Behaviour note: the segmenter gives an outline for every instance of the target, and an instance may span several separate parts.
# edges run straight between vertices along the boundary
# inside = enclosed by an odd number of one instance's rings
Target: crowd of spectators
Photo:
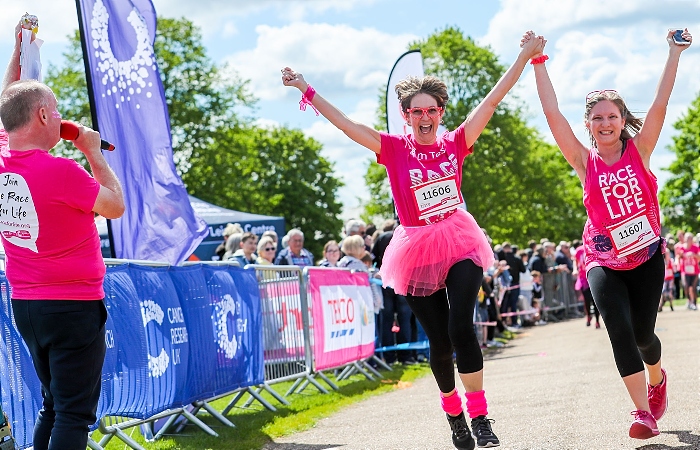
[[[554,243],[545,238],[538,241],[531,240],[523,250],[508,242],[493,245],[495,264],[486,268],[474,316],[476,325],[480,327],[482,348],[503,346],[503,337],[516,332],[522,327],[539,326],[568,317],[587,317],[586,325],[591,325],[594,315],[596,328],[600,328],[599,314],[590,295],[584,273],[579,270],[580,241]],[[244,233],[239,224],[229,224],[224,231],[224,241],[216,251],[222,260],[236,260],[242,267],[248,264],[336,267],[368,272],[371,277],[379,278],[383,257],[397,223],[393,220],[387,220],[379,227],[353,218],[345,224],[340,242],[331,239],[324,245],[322,257],[317,260],[304,246],[304,233],[296,228],[292,229],[279,241],[282,248],[278,250],[278,238],[274,231],[267,231],[259,238],[251,233]],[[700,253],[696,237],[691,233],[679,231],[677,241],[668,235],[667,280],[659,308],[669,302],[687,292],[689,309],[697,309],[696,303]],[[391,287],[382,287],[375,304],[377,331],[377,348],[427,340],[420,325],[412,314],[405,297],[396,294]],[[382,356],[389,363],[413,364],[429,357],[427,349],[392,351],[385,352]]]

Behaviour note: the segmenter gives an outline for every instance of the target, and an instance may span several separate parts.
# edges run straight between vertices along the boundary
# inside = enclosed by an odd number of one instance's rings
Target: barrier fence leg
[[[243,405],[244,408],[248,408],[252,404],[255,399],[259,397],[259,395],[262,391],[262,387],[258,387],[257,389],[251,388],[250,387],[246,390],[251,394],[251,397],[246,400],[246,401]],[[253,394],[254,391],[257,395],[257,396]]]
[[[155,435],[154,435],[152,440],[155,441],[163,437],[163,436],[170,428],[181,415],[180,413],[169,416],[165,423]]]
[[[110,435],[108,436],[104,436],[99,445],[104,446],[113,436],[116,437],[123,442],[133,450],[147,450],[141,446],[133,439],[119,428],[109,427],[108,426],[107,431]]]
[[[259,402],[267,409],[273,412],[277,412],[277,409],[260,395],[256,390],[249,388],[248,387],[248,391],[252,397],[253,397]]]
[[[246,394],[247,390],[240,390],[236,395],[222,411],[221,413],[224,415],[228,414],[228,412],[239,402],[242,397]]]
[[[281,403],[287,406],[291,404],[282,396],[273,389],[268,383],[264,383],[262,386],[263,390],[264,389],[274,397]]]
[[[205,401],[198,401],[194,403],[197,408],[202,408],[206,410],[211,416],[215,418],[221,422],[225,425],[231,427],[235,427],[235,425],[223,415],[220,413],[207,402]],[[192,412],[195,414],[198,409]]]
[[[304,379],[303,381],[298,387],[295,391],[295,393],[299,394],[304,391],[309,384],[310,384],[308,380]]]
[[[182,414],[191,422],[196,425],[201,429],[211,436],[218,437],[219,435],[202,421],[187,410],[183,408]]]
[[[87,444],[88,447],[93,450],[104,450],[102,446],[101,446],[96,442],[90,438],[89,437]]]
[[[335,384],[327,377],[326,377],[324,373],[319,371],[320,372],[316,372],[317,375],[333,389],[335,390],[339,390],[339,387]]]
[[[389,371],[392,371],[392,368],[383,360],[375,355],[373,355],[372,358],[376,363],[380,365],[385,369]]]
[[[346,365],[342,370],[336,377],[337,380],[344,380],[353,369],[352,365]]]
[[[295,392],[295,391],[299,385],[300,385],[303,380],[301,378],[297,378],[292,385],[285,394],[285,396],[288,396]]]
[[[358,371],[368,379],[368,380],[373,381],[374,381],[374,378],[367,372],[356,362],[353,363],[353,365],[356,369]]]
[[[307,374],[306,375],[306,380],[310,383],[314,385],[320,392],[324,394],[328,394],[328,390],[327,390],[314,379],[311,375]]]
[[[383,379],[383,377],[380,372],[379,372],[369,364],[368,364],[366,360],[363,360],[362,362],[362,366],[363,366],[368,370],[374,374],[374,375],[380,379]]]

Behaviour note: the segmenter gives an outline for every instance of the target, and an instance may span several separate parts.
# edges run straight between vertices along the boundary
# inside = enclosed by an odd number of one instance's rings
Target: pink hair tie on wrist
[[[307,90],[302,95],[302,97],[299,103],[301,111],[306,111],[306,105],[310,105],[318,117],[319,113],[318,110],[313,106],[312,101],[316,93],[315,89],[309,84],[308,84]]]
[[[535,58],[533,58],[531,59],[530,64],[534,65],[539,64],[541,64],[550,58],[546,55],[544,54],[540,56]]]

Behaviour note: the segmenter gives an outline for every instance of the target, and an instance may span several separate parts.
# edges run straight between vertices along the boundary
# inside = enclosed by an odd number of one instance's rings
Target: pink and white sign
[[[261,287],[261,293],[264,344],[264,357],[267,362],[280,359],[295,359],[303,358],[305,352],[303,322],[300,296],[298,284],[268,284]]]
[[[337,367],[373,356],[374,351],[375,325],[373,298],[367,273],[361,272],[352,273],[343,270],[309,269],[308,288],[312,304],[313,328],[313,343],[315,370],[321,370]]]

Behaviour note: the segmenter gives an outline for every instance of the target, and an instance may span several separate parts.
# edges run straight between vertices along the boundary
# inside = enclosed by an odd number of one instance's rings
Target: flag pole
[[[420,49],[415,49],[411,50],[408,50],[398,57],[391,70],[389,76],[387,84],[385,100],[385,110],[386,128],[388,133],[392,132],[390,124],[389,116],[390,100],[389,101],[390,90],[395,86],[391,86],[392,77],[395,69],[399,63],[405,56],[409,54],[418,52],[420,55]],[[394,208],[394,217],[397,223],[400,223],[400,221],[393,196],[391,195],[392,204]]]
[[[97,110],[94,94],[92,80],[92,75],[89,64],[88,53],[88,45],[85,36],[86,36],[81,4],[81,0],[76,0],[76,5],[78,18],[80,39],[83,56],[86,82],[92,125],[92,129],[99,132],[99,127],[96,110]],[[110,219],[106,219],[107,224],[108,238],[110,246],[110,255],[112,259],[116,257],[113,233]]]

